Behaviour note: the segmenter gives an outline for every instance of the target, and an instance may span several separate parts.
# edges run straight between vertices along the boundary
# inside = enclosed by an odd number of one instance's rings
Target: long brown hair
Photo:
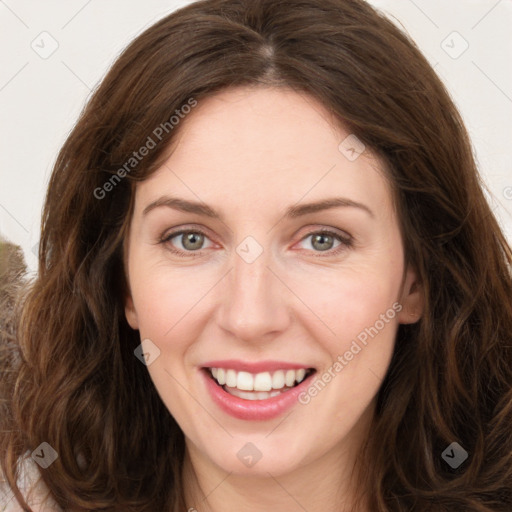
[[[444,86],[413,42],[391,22],[362,0],[205,0],[188,5],[155,23],[125,49],[94,93],[56,159],[43,212],[38,274],[26,298],[17,331],[21,361],[16,372],[5,374],[12,414],[2,419],[2,469],[13,487],[18,457],[47,441],[60,455],[41,475],[56,501],[67,510],[150,511],[185,510],[181,477],[184,449],[184,435],[161,401],[146,369],[132,353],[141,340],[124,319],[123,297],[126,289],[122,245],[130,221],[136,184],[160,167],[180,126],[168,121],[177,110],[234,85],[285,86],[317,98],[384,162],[396,195],[407,262],[415,266],[425,290],[425,309],[420,323],[399,326],[393,359],[379,393],[372,433],[362,453],[360,485],[372,511],[512,511],[512,253],[483,194],[467,131]],[[443,459],[442,452],[455,440],[468,452],[468,460],[454,470]],[[147,144],[150,136],[156,144],[145,157],[126,166],[135,151]]]

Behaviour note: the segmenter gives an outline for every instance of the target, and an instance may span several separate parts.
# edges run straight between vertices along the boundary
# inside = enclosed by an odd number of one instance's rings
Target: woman
[[[38,276],[25,300],[17,335],[23,358],[15,375],[4,384],[11,392],[12,417],[4,420],[2,472],[14,489],[16,463],[23,456],[37,464],[53,504],[65,510],[202,511],[235,510],[456,511],[509,511],[512,506],[512,306],[511,251],[484,197],[465,126],[443,86],[412,41],[363,1],[327,0],[208,0],[187,6],[151,26],[123,52],[89,102],[60,153],[50,180],[43,219]]]

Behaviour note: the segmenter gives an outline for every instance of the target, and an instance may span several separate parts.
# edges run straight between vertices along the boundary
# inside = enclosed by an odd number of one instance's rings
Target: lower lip
[[[262,400],[245,400],[232,395],[224,390],[211,376],[208,370],[202,369],[200,373],[202,374],[209,393],[215,403],[226,413],[236,418],[244,420],[268,420],[278,417],[297,403],[299,394],[308,387],[310,379],[314,374],[314,372],[295,387],[277,396]]]

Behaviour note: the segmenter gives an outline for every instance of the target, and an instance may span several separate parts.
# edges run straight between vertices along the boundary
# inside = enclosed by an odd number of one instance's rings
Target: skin
[[[352,162],[337,147],[350,133],[332,122],[328,112],[313,98],[287,89],[241,87],[225,90],[202,101],[182,123],[167,163],[137,186],[134,211],[125,245],[125,262],[130,291],[124,306],[129,326],[140,331],[141,340],[149,338],[161,352],[148,369],[160,397],[185,433],[187,452],[185,470],[187,505],[200,511],[333,511],[348,510],[355,491],[350,475],[362,442],[368,437],[377,394],[390,362],[399,323],[414,323],[420,318],[423,306],[421,287],[412,268],[405,268],[403,245],[390,187],[381,164],[367,149]],[[211,401],[198,371],[208,359],[284,360],[316,368],[319,375],[328,370],[364,329],[370,327],[397,302],[403,307],[306,406],[299,403],[278,418],[264,421],[247,421],[230,417]],[[206,203],[223,215],[223,221],[160,206],[143,215],[145,207],[165,194]],[[282,217],[289,206],[317,201],[338,195],[366,205],[373,215],[358,207],[338,207],[290,219]],[[250,265],[235,250],[247,236],[253,237],[264,252]],[[241,463],[236,453],[249,441],[261,451],[261,459],[250,468]],[[173,228],[201,229],[207,236],[190,244],[180,235],[158,244]],[[315,232],[326,228],[353,239],[353,246],[345,246],[337,238],[315,243]],[[170,252],[170,247],[183,251],[183,258]]]

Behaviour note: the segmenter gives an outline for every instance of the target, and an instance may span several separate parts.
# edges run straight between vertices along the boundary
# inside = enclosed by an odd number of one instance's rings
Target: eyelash
[[[340,241],[340,245],[336,248],[325,251],[312,251],[316,252],[315,257],[325,257],[336,256],[344,250],[353,247],[353,240],[351,236],[344,237],[338,233],[330,230],[325,229],[323,230],[313,231],[304,236],[300,241],[302,241],[313,235],[327,235],[332,236]],[[180,235],[188,233],[200,234],[207,238],[209,237],[206,233],[199,229],[186,229],[172,232],[160,239],[159,243],[168,245],[167,249],[172,253],[184,258],[202,256],[202,250],[194,251],[182,251],[175,248],[169,243],[172,239]]]

